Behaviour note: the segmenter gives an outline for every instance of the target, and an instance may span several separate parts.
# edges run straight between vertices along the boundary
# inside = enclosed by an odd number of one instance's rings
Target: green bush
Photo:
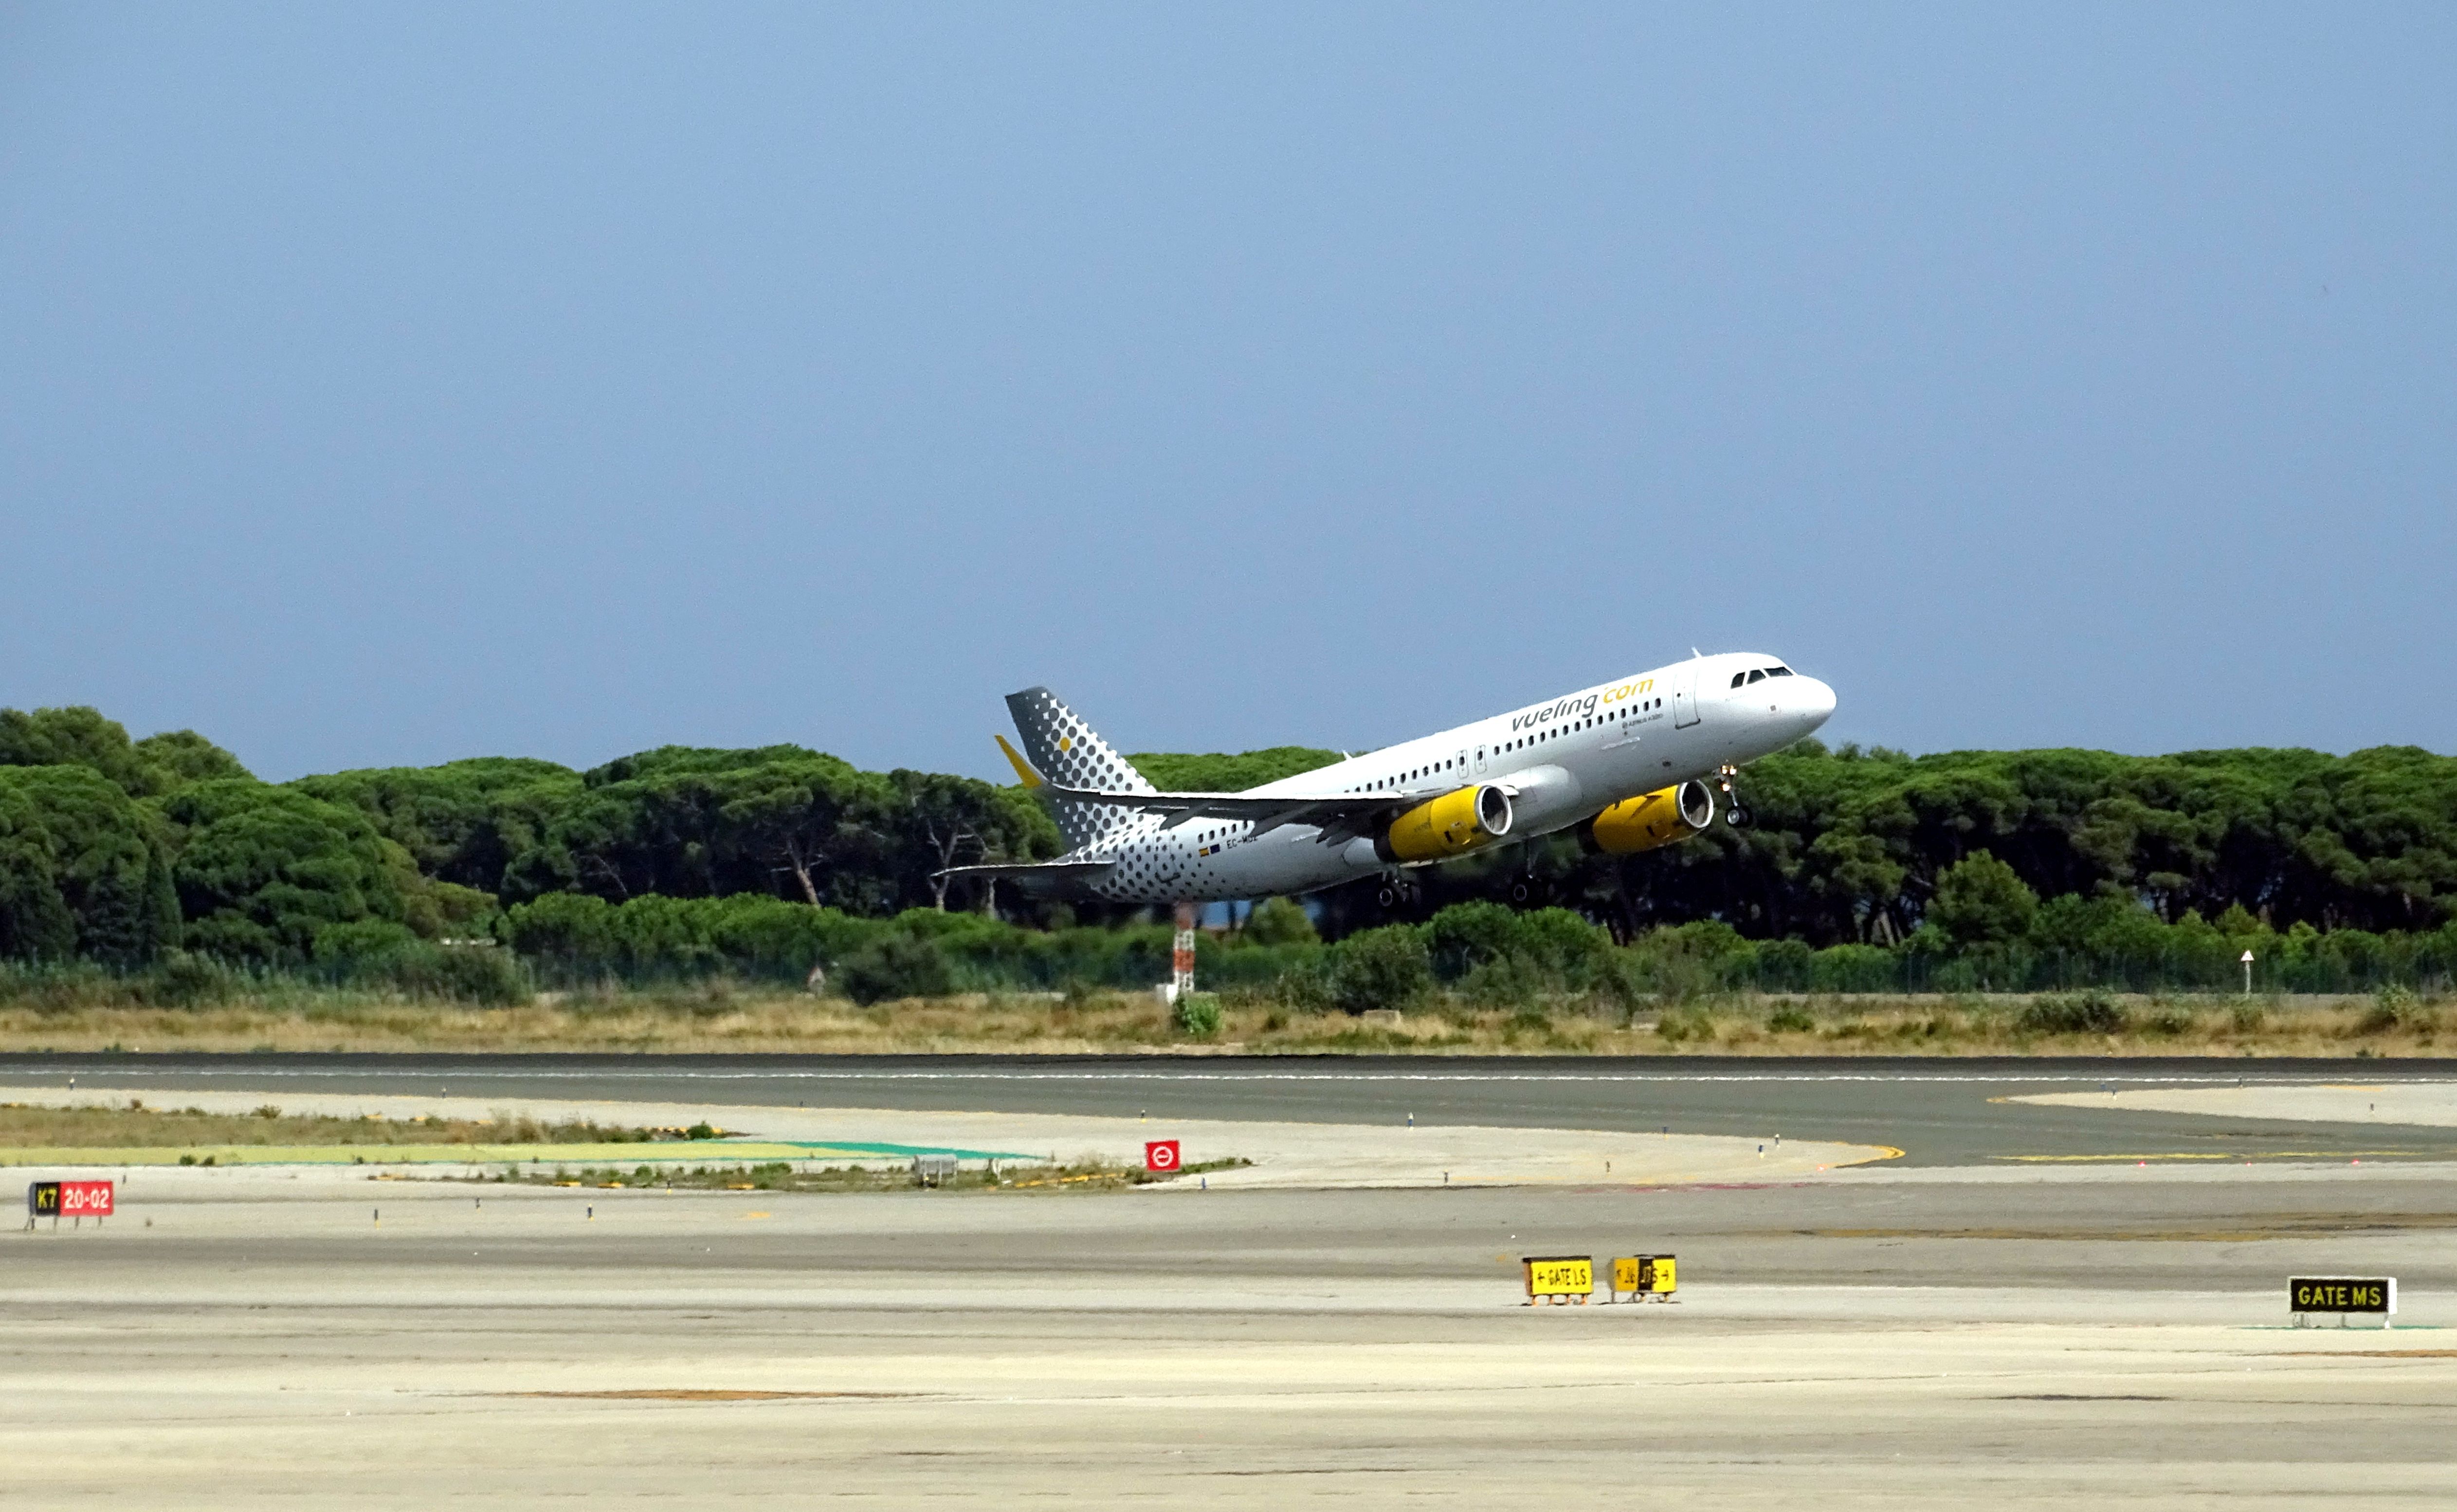
[[[945,996],[953,990],[953,977],[945,952],[938,942],[892,932],[871,942],[847,960],[836,978],[847,996],[865,1005],[891,1000]]]
[[[478,945],[438,946],[424,943],[391,960],[385,971],[389,984],[412,995],[439,997],[484,1006],[512,1006],[527,1002],[532,994],[524,964],[506,949]]]
[[[1760,941],[1755,944],[1752,975],[1755,984],[1764,991],[1808,990],[1816,952],[1806,942],[1796,939]]]
[[[1879,946],[1853,943],[1833,946],[1813,953],[1807,964],[1805,984],[1808,990],[1820,992],[1873,992],[1898,989],[1902,983],[1901,966],[1895,953]]]
[[[182,951],[174,951],[141,980],[140,994],[149,1003],[176,1007],[198,1006],[226,1001],[237,994],[244,983],[238,974],[213,959]]]
[[[1645,967],[1631,951],[1623,949],[1609,949],[1600,958],[1591,975],[1590,989],[1600,1003],[1618,1010],[1625,1019],[1636,1012],[1649,995],[1649,984]]]
[[[2433,1027],[2434,1017],[2410,989],[2400,984],[2389,983],[2375,992],[2372,1005],[2361,1022],[2360,1026],[2364,1032],[2379,1033]]]
[[[2191,1032],[2196,1025],[2195,1015],[2189,1010],[2177,1007],[2164,1007],[2151,1014],[2142,1024],[2143,1032],[2163,1037],[2176,1037]]]
[[[1712,1039],[1714,1032],[1713,1019],[1702,1010],[1676,1008],[1663,1012],[1657,1023],[1656,1031],[1660,1038],[1674,1043],[1689,1040]]]
[[[326,925],[315,933],[311,954],[319,965],[348,970],[418,949],[423,942],[407,925],[388,920],[370,919]]]
[[[1927,910],[1927,919],[1958,947],[1969,949],[2007,945],[2025,937],[2040,905],[2036,895],[2009,865],[1981,848],[1944,870]]]
[[[1806,1032],[1815,1029],[1816,1021],[1807,1008],[1799,1004],[1786,1002],[1778,1005],[1767,1021],[1768,1029],[1779,1032]]]
[[[1222,1024],[1222,1010],[1218,998],[1209,994],[1188,993],[1180,998],[1174,1005],[1172,1017],[1177,1030],[1194,1038],[1209,1038],[1219,1033]]]
[[[387,988],[414,997],[441,999],[490,1006],[510,1006],[528,1001],[531,991],[526,965],[509,950],[485,944],[439,944],[419,939],[406,926],[387,921],[368,920],[324,926],[315,936],[314,956],[318,966],[333,981],[359,985]]]
[[[1467,1003],[1481,1008],[1505,1008],[1532,1002],[1547,990],[1548,984],[1542,973],[1523,957],[1514,953],[1477,962],[1457,984],[1457,992]]]
[[[1318,942],[1317,930],[1303,907],[1291,899],[1275,897],[1262,901],[1250,913],[1243,932],[1248,942],[1259,945],[1287,945],[1311,943]]]
[[[2126,1028],[2129,1018],[2121,1005],[2104,991],[2093,990],[2077,994],[2038,996],[2026,1005],[2015,1022],[2017,1031],[2035,1034],[2117,1034]]]
[[[1520,953],[1519,914],[1500,903],[1480,901],[1442,907],[1424,926],[1423,937],[1435,973],[1445,982],[1460,981],[1478,968]]]
[[[1336,1006],[1352,1014],[1380,1008],[1403,1008],[1419,1001],[1434,988],[1434,977],[1430,958],[1421,935],[1413,925],[1395,924],[1359,932],[1339,942],[1330,953],[1330,997]]]

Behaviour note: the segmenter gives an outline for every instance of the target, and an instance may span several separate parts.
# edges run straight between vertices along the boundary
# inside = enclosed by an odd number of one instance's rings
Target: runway
[[[550,1501],[858,1505],[1521,1506],[1631,1499],[1724,1506],[2204,1506],[2228,1500],[2436,1507],[2457,1472],[2457,1182],[2423,1168],[2264,1169],[2240,1183],[2183,1169],[1866,1170],[1827,1184],[1079,1196],[1022,1193],[833,1197],[390,1184],[268,1196],[269,1172],[171,1171],[104,1230],[0,1235],[0,1310],[12,1344],[0,1383],[0,1446],[24,1488],[101,1504],[524,1508]],[[1677,1252],[1683,1300],[1672,1307],[1520,1307],[1517,1255]],[[2398,1274],[2407,1300],[2396,1333],[2288,1330],[2281,1289],[2290,1272]]]
[[[526,1508],[550,1500],[901,1506],[1048,1502],[1085,1506],[1545,1505],[1625,1496],[1730,1507],[2202,1506],[2232,1501],[2436,1508],[2457,1474],[2457,1088],[2439,1066],[2113,1062],[916,1060],[17,1056],[0,1062],[12,1099],[139,1095],[152,1104],[479,1109],[605,1100],[659,1126],[717,1107],[754,1134],[1128,1149],[1149,1131],[1263,1158],[1209,1191],[854,1194],[531,1188],[281,1165],[135,1170],[108,1229],[0,1233],[0,1450],[54,1494],[112,1504]],[[1524,1308],[1520,1255],[1677,1253],[1678,1304]],[[2394,1331],[2288,1328],[2288,1275],[2395,1274],[2403,1306]],[[1906,1157],[1830,1167],[1816,1141],[1903,1148]]]
[[[1232,1120],[1563,1128],[1892,1145],[1910,1167],[2140,1158],[2243,1161],[2457,1160],[2457,1129],[2379,1122],[2200,1115],[2126,1104],[2121,1093],[2136,1089],[2289,1086],[2343,1081],[2444,1087],[2457,1077],[2447,1063],[2173,1060],[1786,1060],[1746,1058],[1573,1059],[1105,1057],[48,1056],[0,1057],[0,1083],[48,1082],[153,1093],[245,1086],[315,1091],[965,1110]],[[2107,1108],[2007,1102],[2036,1093],[2114,1092]]]

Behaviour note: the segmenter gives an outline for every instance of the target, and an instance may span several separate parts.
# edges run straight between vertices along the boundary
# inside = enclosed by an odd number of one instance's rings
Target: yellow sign
[[[1528,1295],[1535,1298],[1557,1296],[1588,1296],[1595,1291],[1593,1259],[1587,1256],[1522,1257]]]
[[[1616,1295],[1624,1293],[1667,1295],[1677,1288],[1676,1257],[1669,1255],[1617,1256],[1612,1262],[1612,1290]]]

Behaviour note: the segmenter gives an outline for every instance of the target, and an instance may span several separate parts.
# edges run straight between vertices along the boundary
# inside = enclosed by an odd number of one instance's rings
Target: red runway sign
[[[1180,1142],[1176,1140],[1147,1142],[1145,1147],[1146,1170],[1150,1171],[1174,1171],[1181,1169]]]
[[[114,1213],[114,1184],[109,1181],[52,1181],[30,1183],[28,1191],[28,1212],[33,1217],[106,1217]]]

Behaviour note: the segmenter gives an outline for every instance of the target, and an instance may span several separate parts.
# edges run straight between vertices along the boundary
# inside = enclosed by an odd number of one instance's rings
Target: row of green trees
[[[921,771],[872,773],[803,748],[659,748],[583,772],[534,759],[490,758],[265,783],[193,731],[136,739],[93,710],[0,711],[0,959],[144,963],[179,948],[237,964],[290,969],[400,953],[404,940],[496,939],[559,970],[803,972],[867,948],[866,928],[918,911],[1007,922],[1014,943],[937,947],[951,971],[1020,985],[1156,979],[1165,948],[1137,910],[1048,902],[934,877],[951,862],[1054,856],[1061,842],[1045,813],[1019,789]],[[1533,894],[1626,943],[1665,937],[1722,979],[1898,986],[2107,981],[2218,984],[2247,948],[2280,984],[2323,986],[2446,972],[2441,942],[2457,904],[2457,761],[2407,747],[2357,752],[2237,751],[2142,758],[2076,750],[1907,756],[1809,742],[1749,767],[1741,783],[1758,822],[1635,858],[1585,857],[1566,837],[1510,847],[1427,872],[1394,921],[1430,928],[1460,905]],[[1330,751],[1286,747],[1233,756],[1143,755],[1131,758],[1162,786],[1232,791],[1336,760]],[[1309,903],[1320,934],[1334,941],[1394,922],[1369,885],[1332,890]],[[1266,951],[1321,947],[1255,940]]]
[[[2302,750],[2240,750],[2146,757],[2076,750],[1949,753],[1917,756],[1810,741],[1750,765],[1739,779],[1756,822],[1746,831],[1723,826],[1675,848],[1625,860],[1582,856],[1564,839],[1527,858],[1507,852],[1427,875],[1421,913],[1497,891],[1527,870],[1554,901],[1612,924],[1624,939],[1663,924],[1720,920],[1751,938],[1796,938],[1811,945],[1905,942],[1926,919],[1945,872],[1979,850],[2005,861],[2039,898],[2114,896],[2165,922],[2239,906],[2277,927],[2414,931],[2437,928],[2457,904],[2457,760],[2410,747],[2377,748],[2341,756]]]
[[[1282,899],[1262,905],[1243,931],[1199,938],[1196,975],[1205,987],[1275,993],[1296,1005],[1383,1006],[1436,984],[1495,1006],[1550,996],[1681,996],[1741,988],[1769,992],[2039,991],[2096,985],[2217,990],[2243,985],[2241,953],[2253,952],[2256,989],[2342,993],[2393,984],[2443,984],[2457,976],[2457,922],[2427,932],[2273,930],[2240,909],[2205,922],[2196,912],[2172,924],[2109,899],[2023,900],[1999,886],[2007,868],[1983,854],[1948,872],[1941,915],[1901,947],[1749,940],[1720,921],[1662,926],[1622,946],[1606,928],[1562,907],[1522,910],[1485,901],[1447,906],[1422,922],[1376,925],[1326,944],[1303,910]],[[636,984],[715,976],[827,986],[863,1000],[962,991],[1142,989],[1167,977],[1172,931],[1164,923],[1036,929],[978,915],[921,909],[871,919],[757,896],[692,900],[648,897],[617,904],[581,895],[552,895],[510,909],[506,931],[515,950],[550,984]]]

